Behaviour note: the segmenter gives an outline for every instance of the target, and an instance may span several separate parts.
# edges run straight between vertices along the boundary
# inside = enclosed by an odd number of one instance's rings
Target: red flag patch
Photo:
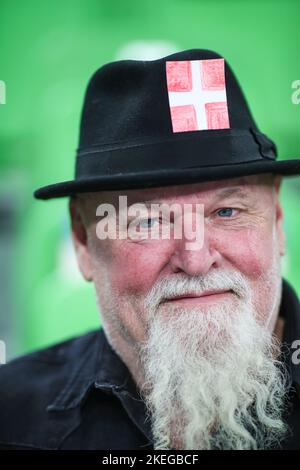
[[[219,129],[225,129],[230,127],[229,122],[226,91],[224,67],[224,59],[210,59],[206,60],[180,61],[166,61],[166,72],[169,102],[173,132],[180,132],[200,130]]]

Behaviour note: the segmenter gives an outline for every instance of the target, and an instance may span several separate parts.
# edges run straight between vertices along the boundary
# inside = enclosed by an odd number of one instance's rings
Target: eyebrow
[[[239,187],[234,187],[236,188],[227,188],[220,191],[216,197],[216,201],[217,200],[228,198],[232,196],[237,196],[241,198],[241,199],[248,200],[249,198],[249,192]]]

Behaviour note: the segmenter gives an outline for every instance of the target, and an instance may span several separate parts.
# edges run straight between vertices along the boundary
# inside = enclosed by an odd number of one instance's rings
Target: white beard
[[[142,392],[152,424],[155,449],[236,449],[262,449],[274,447],[286,433],[286,426],[282,418],[286,383],[286,375],[283,366],[274,358],[280,349],[266,326],[270,318],[271,310],[262,323],[254,308],[248,283],[240,273],[214,270],[210,275],[192,277],[176,275],[172,280],[164,280],[155,286],[145,300],[148,322],[147,340],[139,346],[139,352],[145,375],[145,381]],[[225,302],[190,308],[160,303],[162,299],[196,290],[200,292],[212,288],[230,288],[237,294]],[[281,293],[278,277],[277,290],[267,294],[276,300],[270,308],[278,307]]]

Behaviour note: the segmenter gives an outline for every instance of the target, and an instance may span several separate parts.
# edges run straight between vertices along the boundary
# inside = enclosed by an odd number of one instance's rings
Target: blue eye
[[[217,211],[217,212],[220,217],[231,217],[233,214],[234,209],[232,208],[223,208]]]
[[[157,221],[157,219],[153,218],[144,218],[146,219],[141,219],[139,222],[140,227],[144,229],[148,229],[153,227],[155,221],[156,223]],[[150,220],[150,225],[149,223]]]

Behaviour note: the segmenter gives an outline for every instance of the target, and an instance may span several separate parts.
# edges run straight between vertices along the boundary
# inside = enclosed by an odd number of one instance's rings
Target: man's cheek
[[[272,239],[270,238],[268,233],[260,232],[261,233],[253,232],[248,232],[241,237],[233,238],[228,248],[228,256],[234,261],[234,265],[246,276],[255,278],[262,275],[268,270],[272,263],[274,248],[272,244]]]
[[[120,295],[124,294],[128,295],[140,295],[147,292],[154,282],[159,274],[161,260],[153,253],[146,254],[138,253],[125,256],[115,260],[111,267],[111,285],[118,291]]]

